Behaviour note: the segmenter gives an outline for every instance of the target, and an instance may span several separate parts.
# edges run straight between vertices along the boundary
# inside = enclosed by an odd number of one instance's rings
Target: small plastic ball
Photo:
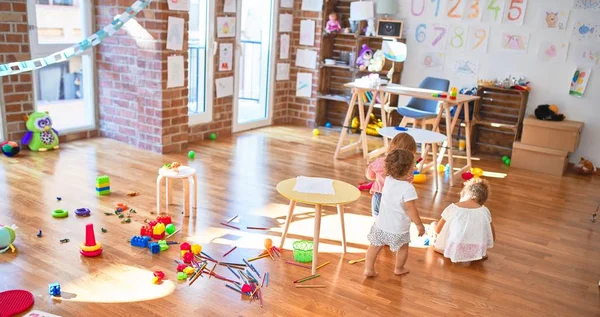
[[[264,241],[264,247],[267,249],[271,249],[273,243],[272,239],[268,238],[267,237]]]
[[[445,166],[443,164],[439,164],[438,167],[438,172],[444,172],[445,170]]]
[[[475,176],[470,172],[464,172],[461,176],[463,180],[467,181],[473,178]]]
[[[198,244],[193,244],[191,247],[191,252],[195,255],[199,255],[202,251],[202,246]]]
[[[444,170],[445,173],[450,173],[451,169],[450,171],[450,167],[449,164],[446,164]]]
[[[481,177],[483,175],[484,171],[480,168],[473,168],[472,167],[471,172],[475,177]]]
[[[183,255],[183,262],[186,263],[191,263],[194,258],[194,255],[192,253],[188,252]]]
[[[327,128],[331,128],[332,126],[333,125],[329,122],[326,122],[325,127]]]
[[[313,133],[314,136],[318,136],[320,133],[321,132],[317,129],[313,129],[312,133]]]
[[[424,174],[416,174],[418,175],[414,175],[413,179],[413,183],[425,183],[427,179],[426,175]]]
[[[195,152],[193,151],[189,151],[188,154],[188,158],[193,159],[195,158]]]
[[[244,293],[248,293],[252,292],[252,287],[250,285],[246,284],[245,283],[242,287],[242,292]]]
[[[511,162],[511,159],[509,158],[503,162],[505,163],[505,164],[509,166],[510,166]]]
[[[508,158],[509,160],[509,157],[505,155],[502,157],[502,160],[503,162],[507,160]]]
[[[217,136],[215,133],[211,133],[209,136],[209,139],[212,140],[216,140]]]
[[[11,141],[7,141],[0,144],[1,149],[3,154],[8,157],[13,157],[17,155],[20,151],[20,146],[15,142]]]
[[[165,232],[169,235],[175,232],[176,231],[176,227],[172,224],[167,224],[165,228]]]
[[[191,250],[191,245],[187,242],[183,242],[185,243],[180,244],[180,250],[187,250],[187,251]]]

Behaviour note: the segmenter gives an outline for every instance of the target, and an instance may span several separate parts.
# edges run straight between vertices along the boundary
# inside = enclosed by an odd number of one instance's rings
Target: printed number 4
[[[499,12],[501,9],[496,2],[496,0],[491,0],[488,5],[487,9],[493,11],[494,11],[494,20],[497,21],[499,17]]]
[[[519,5],[518,7],[517,4],[523,4],[523,0],[511,0],[509,7],[509,11],[507,17],[509,20],[513,21],[517,20],[521,17],[522,13],[522,9]],[[516,16],[512,15],[515,11],[512,10],[516,10]]]

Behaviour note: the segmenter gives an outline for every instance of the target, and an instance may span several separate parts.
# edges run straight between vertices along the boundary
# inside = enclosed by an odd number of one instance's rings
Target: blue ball
[[[333,125],[329,122],[326,122],[325,127],[327,128],[331,128],[332,126]]]
[[[3,142],[0,146],[4,155],[8,157],[13,157],[17,155],[20,151],[20,147],[16,142],[10,141],[6,141],[8,142]]]

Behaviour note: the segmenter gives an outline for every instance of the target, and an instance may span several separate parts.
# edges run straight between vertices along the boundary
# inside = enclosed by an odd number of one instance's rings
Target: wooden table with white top
[[[439,124],[445,113],[446,127],[446,146],[441,151],[440,155],[442,158],[446,147],[448,151],[448,163],[451,171],[454,171],[453,154],[452,145],[453,147],[452,133],[458,121],[459,114],[464,110],[466,137],[466,153],[467,165],[452,174],[450,178],[450,186],[454,185],[454,177],[463,173],[471,168],[471,126],[468,103],[479,99],[479,96],[465,95],[459,94],[455,99],[436,97],[431,95],[435,93],[449,93],[440,91],[396,85],[384,85],[373,88],[362,86],[356,83],[348,83],[343,86],[352,89],[352,95],[334,156],[336,160],[341,153],[358,148],[362,150],[364,159],[368,161],[384,153],[387,147],[388,139],[384,138],[383,142],[385,146],[368,153],[366,129],[372,112],[378,96],[383,100],[392,94],[437,101],[440,102],[441,108],[435,120],[434,127],[435,132],[439,132]],[[352,113],[356,105],[358,105],[359,118],[360,124],[360,136],[358,141],[347,145],[343,145],[350,125]],[[373,93],[372,100],[366,113],[364,111],[364,103],[360,95],[368,91]],[[457,107],[454,118],[450,116],[450,108]],[[382,115],[382,120],[383,128],[387,127],[386,115]]]

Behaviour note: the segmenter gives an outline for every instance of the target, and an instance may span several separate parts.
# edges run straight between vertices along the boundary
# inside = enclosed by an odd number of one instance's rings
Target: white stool
[[[161,168],[158,170],[157,183],[157,214],[161,214],[160,203],[161,205],[161,182],[163,178],[166,178],[166,212],[168,212],[169,204],[173,202],[172,187],[172,179],[182,179],[183,183],[184,209],[184,216],[189,216],[191,208],[196,209],[197,207],[197,179],[196,170],[188,166],[180,166],[178,173],[173,170]],[[193,204],[190,208],[190,198],[192,194],[190,190],[191,185],[193,185]]]

